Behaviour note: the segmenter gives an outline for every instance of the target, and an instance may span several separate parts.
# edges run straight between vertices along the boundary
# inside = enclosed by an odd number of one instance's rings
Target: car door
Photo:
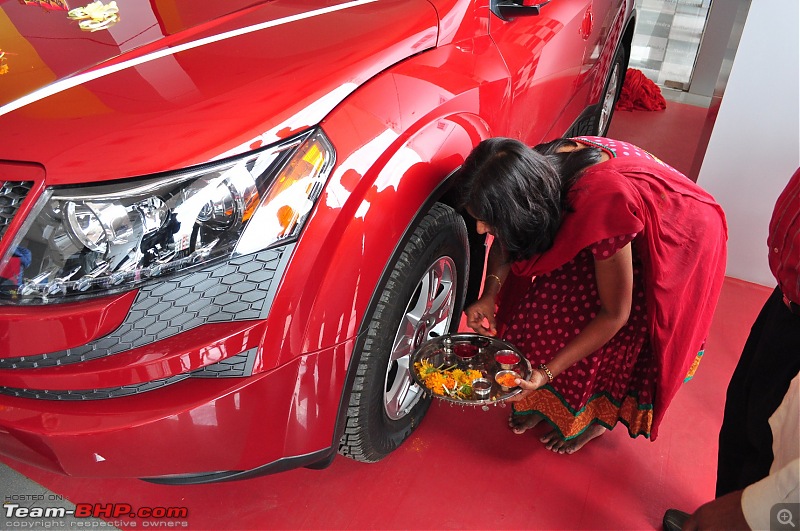
[[[535,15],[520,11],[521,16],[501,18],[495,5],[499,0],[492,0],[493,13],[490,17],[489,31],[508,67],[511,78],[512,99],[509,135],[531,144],[561,136],[589,103],[590,82],[597,69],[593,68],[598,60],[607,22],[605,15],[612,0],[539,0],[539,14]],[[531,0],[517,0],[519,4],[534,5]],[[599,6],[603,22],[598,25],[597,14]]]

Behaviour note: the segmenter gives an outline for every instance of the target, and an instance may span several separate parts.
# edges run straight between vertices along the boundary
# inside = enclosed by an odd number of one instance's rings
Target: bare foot
[[[512,414],[509,417],[509,426],[515,434],[521,434],[537,425],[544,418],[537,413],[527,414]]]
[[[576,452],[588,442],[593,439],[600,436],[608,430],[600,425],[594,424],[586,429],[583,433],[573,439],[566,441],[555,429],[540,438],[540,441],[545,444],[546,448],[555,452],[562,454],[571,454]]]

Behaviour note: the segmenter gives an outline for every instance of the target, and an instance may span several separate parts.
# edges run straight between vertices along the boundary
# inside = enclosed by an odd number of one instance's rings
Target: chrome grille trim
[[[17,211],[24,200],[33,187],[33,181],[0,181],[0,240],[2,239],[7,228],[12,222]]]

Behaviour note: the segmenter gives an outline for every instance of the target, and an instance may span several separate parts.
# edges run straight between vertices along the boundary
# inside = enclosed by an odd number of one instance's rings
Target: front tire
[[[431,338],[456,331],[465,296],[469,254],[466,227],[462,218],[450,207],[437,203],[418,225],[391,268],[391,272],[381,289],[379,300],[368,320],[367,336],[360,357],[348,407],[345,430],[340,442],[339,452],[358,461],[375,462],[385,457],[399,446],[418,426],[432,401],[411,378],[410,356],[421,343]]]

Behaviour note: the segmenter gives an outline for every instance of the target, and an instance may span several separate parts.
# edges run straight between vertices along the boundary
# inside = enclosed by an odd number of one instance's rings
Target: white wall
[[[775,201],[793,173],[800,165],[800,2],[796,0],[752,0],[730,75],[698,177],[698,183],[711,193],[725,210],[729,226],[729,251],[727,275],[771,287],[776,283],[768,267],[766,241],[769,222]]]

